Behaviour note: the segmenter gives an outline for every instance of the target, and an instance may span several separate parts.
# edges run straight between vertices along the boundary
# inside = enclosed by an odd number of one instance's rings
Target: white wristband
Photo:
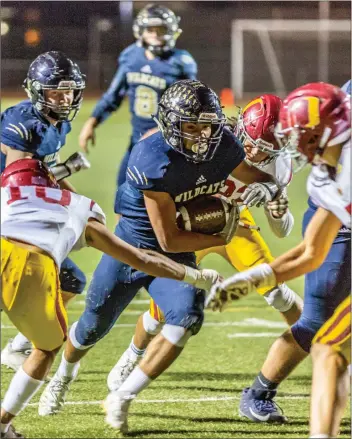
[[[199,270],[193,268],[188,266],[184,265],[185,271],[185,275],[183,281],[192,285],[193,285],[198,281],[200,273]]]
[[[249,278],[252,281],[256,288],[269,287],[274,287],[277,283],[275,274],[269,264],[265,263],[266,264],[261,264],[255,267],[248,271]]]

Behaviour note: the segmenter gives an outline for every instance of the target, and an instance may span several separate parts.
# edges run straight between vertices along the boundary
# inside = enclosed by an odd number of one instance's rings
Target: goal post
[[[242,99],[246,93],[255,93],[272,92],[282,96],[302,83],[319,81],[332,82],[332,78],[341,78],[341,84],[351,77],[351,24],[349,20],[294,20],[284,19],[252,20],[242,19],[240,20],[233,20],[231,32],[231,86],[237,98]],[[339,74],[332,75],[333,71]]]

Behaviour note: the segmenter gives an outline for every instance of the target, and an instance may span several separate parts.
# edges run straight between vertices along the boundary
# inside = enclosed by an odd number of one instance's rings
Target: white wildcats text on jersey
[[[257,167],[261,170],[275,177],[280,187],[286,187],[290,182],[292,178],[292,161],[291,157],[287,154],[281,154],[266,163],[257,165],[252,163],[252,165]],[[241,202],[240,198],[247,186],[245,184],[231,176],[230,175],[226,181],[224,188],[223,187],[220,191],[222,195],[230,201]]]
[[[1,188],[1,236],[19,240],[41,248],[51,255],[59,267],[71,250],[78,250],[86,245],[84,233],[88,218],[94,218],[105,224],[105,216],[101,208],[93,201],[86,197],[64,190],[35,186],[23,186],[21,187],[9,187]]]
[[[335,181],[331,179],[325,166],[321,165],[313,166],[307,181],[307,191],[313,202],[319,207],[321,207],[333,213],[341,222],[346,228],[351,228],[351,203],[350,182],[351,158],[350,154],[351,150],[351,143],[349,140],[344,146],[342,150],[339,162],[339,167]]]

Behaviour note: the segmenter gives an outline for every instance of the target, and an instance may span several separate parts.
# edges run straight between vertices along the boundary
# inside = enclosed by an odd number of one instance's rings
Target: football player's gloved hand
[[[222,280],[221,276],[217,271],[210,269],[204,269],[200,270],[192,268],[188,266],[184,266],[185,272],[184,282],[191,284],[198,288],[203,290],[210,291],[211,287]]]
[[[89,161],[87,159],[82,153],[78,152],[77,152],[73,154],[63,163],[68,167],[69,171],[70,170],[71,174],[73,174],[80,171],[85,169],[89,169],[91,165]]]
[[[272,201],[274,197],[278,194],[279,189],[277,185],[273,182],[265,182],[261,183],[253,183],[248,185],[241,197],[243,203],[249,207],[253,207],[254,206],[259,207],[268,201]]]
[[[270,286],[274,287],[276,284],[276,278],[274,273],[269,264],[262,264],[253,268],[237,274],[221,282],[214,285],[206,299],[205,306],[215,310],[221,311],[232,304],[232,301],[237,300],[251,293],[255,288]]]
[[[240,212],[238,204],[233,200],[231,202],[231,209],[229,213],[229,217],[227,222],[223,230],[216,234],[224,238],[225,242],[228,243],[231,241],[236,232],[239,222],[240,216]]]
[[[267,201],[265,204],[265,209],[270,212],[271,216],[278,219],[283,217],[287,212],[289,207],[289,201],[288,197],[286,193],[282,193],[279,197],[276,198],[272,201]]]
[[[52,167],[51,169],[57,181],[59,181],[81,170],[88,169],[91,167],[90,163],[84,155],[79,152],[73,154],[64,162]]]

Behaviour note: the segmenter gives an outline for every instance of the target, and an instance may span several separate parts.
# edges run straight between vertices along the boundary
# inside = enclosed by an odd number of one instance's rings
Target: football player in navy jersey
[[[238,208],[234,205],[224,230],[217,235],[208,235],[180,230],[176,224],[176,208],[185,202],[205,194],[217,194],[230,174],[248,184],[251,190],[242,195],[247,205],[260,204],[276,196],[279,189],[271,176],[246,163],[243,147],[231,131],[225,127],[225,120],[218,97],[207,85],[195,80],[181,80],[169,87],[160,100],[157,123],[160,130],[139,142],[133,149],[127,168],[127,181],[118,189],[116,210],[122,217],[115,229],[116,235],[139,248],[155,249],[176,261],[195,267],[195,250],[227,244],[235,232],[238,219]],[[95,271],[88,292],[85,310],[78,322],[73,324],[59,370],[65,370],[65,376],[57,372],[43,393],[39,405],[39,414],[46,415],[57,413],[62,407],[68,387],[77,374],[80,360],[95,343],[106,335],[140,288],[145,287],[165,315],[165,326],[149,345],[145,356],[117,392],[111,392],[105,402],[107,424],[126,432],[128,407],[132,399],[172,364],[179,355],[190,337],[198,333],[203,323],[204,291],[182,282],[152,277],[104,255]]]
[[[117,110],[126,95],[128,95],[132,126],[132,134],[129,146],[119,168],[117,180],[118,187],[122,185],[126,179],[126,169],[132,147],[138,142],[143,134],[156,125],[152,115],[156,114],[158,103],[164,91],[174,82],[181,79],[195,79],[197,75],[197,65],[193,58],[187,51],[175,48],[176,41],[182,31],[179,27],[180,18],[175,15],[173,11],[164,6],[154,5],[148,5],[139,12],[134,22],[133,32],[137,41],[123,50],[119,57],[119,66],[109,88],[97,104],[91,116],[82,129],[79,142],[84,151],[88,152],[88,141],[95,142],[95,130],[97,126],[103,123],[112,112]]]
[[[32,157],[43,161],[50,167],[64,189],[74,190],[73,186],[65,178],[78,171],[89,167],[89,163],[81,153],[75,153],[64,163],[59,163],[59,154],[61,149],[65,144],[67,135],[71,130],[71,123],[81,106],[85,80],[77,64],[61,52],[51,51],[40,55],[31,63],[24,84],[29,99],[5,110],[1,115],[1,173],[11,163],[21,158]],[[72,260],[66,258],[61,266],[60,277],[64,303],[83,291],[86,283],[85,275]],[[13,369],[17,370],[29,355],[32,344],[20,333],[11,341],[7,345],[1,353],[1,363]]]

